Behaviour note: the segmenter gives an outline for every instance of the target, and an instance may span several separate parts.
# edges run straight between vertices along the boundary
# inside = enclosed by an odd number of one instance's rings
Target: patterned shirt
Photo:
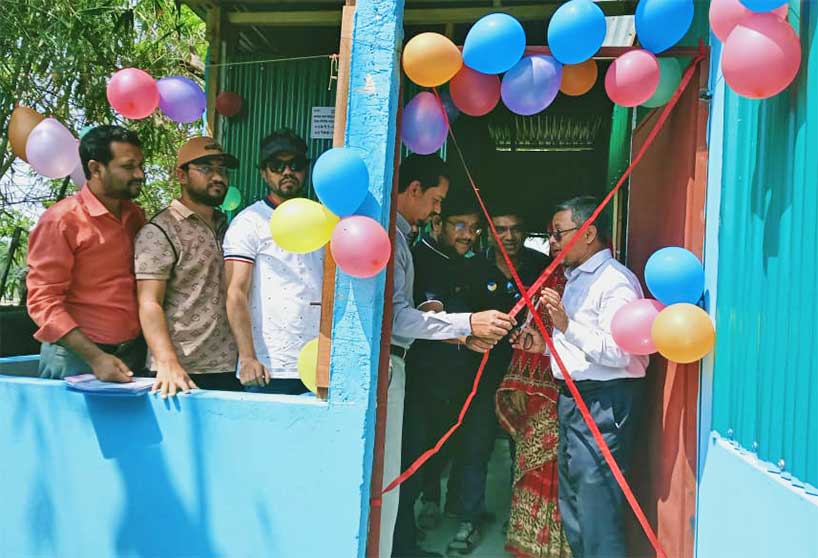
[[[178,200],[174,200],[169,207],[158,213],[137,235],[135,243],[135,271],[137,280],[163,280],[167,282],[163,306],[172,342],[181,365],[189,373],[208,373],[231,372],[236,369],[237,347],[229,327],[226,310],[226,282],[221,244],[227,224],[225,216],[217,210],[214,214],[215,231],[198,215]],[[148,365],[155,371],[155,364],[151,355]]]

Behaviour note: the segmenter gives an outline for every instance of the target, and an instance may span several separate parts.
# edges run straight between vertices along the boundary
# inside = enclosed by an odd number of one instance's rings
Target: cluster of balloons
[[[606,33],[606,20],[602,10],[593,0],[570,0],[559,7],[550,20],[547,33],[551,55],[537,54],[525,56],[526,38],[522,25],[513,17],[504,13],[493,13],[482,18],[469,30],[462,51],[445,36],[435,33],[422,33],[412,38],[405,46],[402,62],[406,76],[418,85],[432,88],[448,83],[451,102],[457,110],[471,116],[482,116],[494,109],[501,100],[510,111],[522,115],[533,115],[546,109],[554,100],[558,92],[572,96],[584,95],[593,87],[598,77],[598,67],[593,57],[602,46]],[[681,70],[676,59],[657,60],[656,55],[675,45],[686,33],[692,23],[694,8],[693,0],[640,0],[635,17],[637,33],[643,48],[626,53],[612,63],[605,77],[607,95],[616,103],[625,106],[660,106],[669,100],[681,80]],[[425,154],[437,151],[445,141],[451,116],[431,92],[421,92],[406,105],[403,112],[401,138],[410,150]]]
[[[704,292],[704,273],[701,263],[696,256],[687,250],[679,247],[668,247],[657,251],[649,259],[645,268],[645,280],[654,299],[641,299],[628,304],[617,312],[612,323],[612,333],[614,340],[622,349],[631,354],[646,355],[658,352],[668,360],[679,363],[690,363],[700,360],[712,350],[715,342],[715,333],[712,321],[706,312],[697,305]]]
[[[171,76],[156,80],[145,71],[134,68],[125,68],[114,73],[108,83],[106,93],[111,107],[124,117],[135,120],[148,118],[158,107],[168,118],[178,123],[190,123],[201,119],[206,107],[206,96],[200,86],[188,78],[180,76]]]
[[[353,148],[342,147],[332,149],[321,155],[315,164],[312,178],[316,193],[321,203],[303,198],[296,198],[285,201],[274,212],[270,222],[271,234],[276,243],[284,249],[296,253],[305,253],[317,250],[329,242],[332,255],[338,266],[346,273],[352,276],[362,278],[373,277],[387,265],[391,252],[391,244],[387,232],[378,221],[363,215],[357,215],[368,196],[369,176],[365,162]]]
[[[49,178],[55,179],[71,176],[73,182],[80,187],[86,182],[79,155],[79,141],[63,124],[53,117],[48,118],[30,108],[19,105],[13,109],[9,124],[8,135],[13,153],[21,159],[29,163],[36,172]]]
[[[711,0],[709,18],[714,34],[723,42],[722,57],[722,70],[727,84],[738,94],[748,98],[761,99],[773,96],[787,88],[797,75],[801,61],[801,47],[799,37],[787,21],[787,0]]]

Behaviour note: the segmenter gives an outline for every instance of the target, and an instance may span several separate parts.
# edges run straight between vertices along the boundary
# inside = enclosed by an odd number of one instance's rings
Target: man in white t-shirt
[[[224,240],[224,252],[227,281],[227,314],[239,351],[238,377],[247,391],[298,395],[307,391],[297,373],[297,358],[302,347],[319,334],[324,249],[305,254],[297,254],[281,249],[270,236],[269,221],[277,206],[287,200],[302,196],[309,161],[306,142],[289,130],[278,130],[263,139],[261,144],[260,173],[268,188],[268,196],[243,210],[231,223]]]

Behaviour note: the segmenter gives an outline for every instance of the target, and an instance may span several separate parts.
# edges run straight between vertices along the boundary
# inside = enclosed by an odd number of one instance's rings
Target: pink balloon
[[[616,104],[627,107],[631,107],[643,104],[652,97],[660,81],[660,69],[657,59],[651,52],[641,49],[627,52],[613,61],[608,70],[605,79],[605,88],[610,99]]]
[[[722,68],[726,83],[738,94],[748,98],[761,99],[773,96],[784,90],[795,78],[798,72],[801,60],[801,47],[799,39],[792,27],[772,12],[766,13],[755,13],[743,19],[728,36],[722,51]]]
[[[500,100],[501,86],[499,76],[480,73],[464,65],[449,83],[449,89],[452,100],[460,111],[471,116],[481,116],[491,112]]]
[[[744,18],[755,13],[747,8],[738,0],[712,0],[710,5],[709,18],[712,29],[714,33],[721,41],[725,41],[734,27],[740,23]],[[772,11],[776,15],[783,20],[786,20],[788,12],[788,5],[786,4]]]
[[[614,316],[611,327],[613,339],[619,347],[628,353],[638,355],[647,355],[658,352],[652,339],[651,330],[653,323],[657,316],[665,307],[661,302],[653,299],[641,299],[632,302],[621,308]]]
[[[372,277],[381,271],[388,263],[391,252],[391,245],[387,231],[376,221],[366,216],[350,216],[342,219],[334,228],[330,243],[331,253],[336,262],[344,272],[352,276],[362,278]]]
[[[78,188],[84,186],[87,180],[85,176],[81,161],[78,156],[77,166],[74,169],[70,174],[71,180]]]
[[[135,119],[142,119],[151,115],[158,106],[160,98],[159,91],[155,80],[151,75],[141,70],[133,68],[126,68],[115,73],[111,78],[107,86],[107,98],[112,108],[126,118]]]
[[[78,143],[69,130],[61,123],[53,118],[47,118],[33,128],[26,141],[26,157],[30,165],[40,174],[49,178],[55,179],[69,176],[76,167],[79,161]]]
[[[441,104],[433,94],[427,91],[423,91],[410,100],[404,108],[401,121],[401,138],[405,144],[411,151],[421,154],[431,154],[440,149],[445,142],[448,134],[448,128],[446,116]]]

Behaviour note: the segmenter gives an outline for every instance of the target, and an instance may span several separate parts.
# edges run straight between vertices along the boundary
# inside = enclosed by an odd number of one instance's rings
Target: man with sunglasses
[[[613,258],[609,245],[611,225],[604,211],[592,225],[580,234],[581,227],[592,215],[599,203],[594,197],[584,196],[567,201],[557,206],[551,221],[550,244],[553,255],[566,251],[564,258],[567,282],[562,296],[552,289],[544,289],[540,297],[552,319],[554,348],[574,381],[619,466],[627,475],[636,442],[635,436],[648,357],[628,354],[613,341],[610,324],[618,310],[643,296],[640,283],[632,272]],[[559,506],[564,530],[574,556],[623,558],[627,555],[624,534],[624,497],[566,385],[562,381],[558,402],[559,428]],[[529,352],[546,353],[547,347],[540,333],[533,327],[513,336],[515,347]],[[563,380],[563,374],[552,354],[552,373],[558,381]]]
[[[229,171],[238,167],[238,161],[210,137],[197,137],[188,141],[177,152],[176,177],[181,187],[181,196],[151,219],[136,237],[135,262],[140,321],[150,351],[149,368],[157,374],[153,390],[163,397],[196,388],[226,390],[241,390],[241,385],[235,377],[237,348],[228,324],[225,301],[226,284],[222,251],[222,241],[227,225],[226,216],[216,209],[224,200],[229,184]]]
[[[238,345],[239,359],[238,377],[247,391],[297,395],[309,391],[299,378],[297,370],[297,358],[302,347],[319,334],[323,269],[323,249],[304,254],[291,253],[278,246],[271,237],[269,222],[277,206],[289,199],[302,196],[309,162],[306,142],[289,130],[281,129],[262,139],[260,158],[260,175],[267,185],[268,196],[244,209],[232,222],[225,236],[224,255],[227,278],[227,311],[230,325]]]

